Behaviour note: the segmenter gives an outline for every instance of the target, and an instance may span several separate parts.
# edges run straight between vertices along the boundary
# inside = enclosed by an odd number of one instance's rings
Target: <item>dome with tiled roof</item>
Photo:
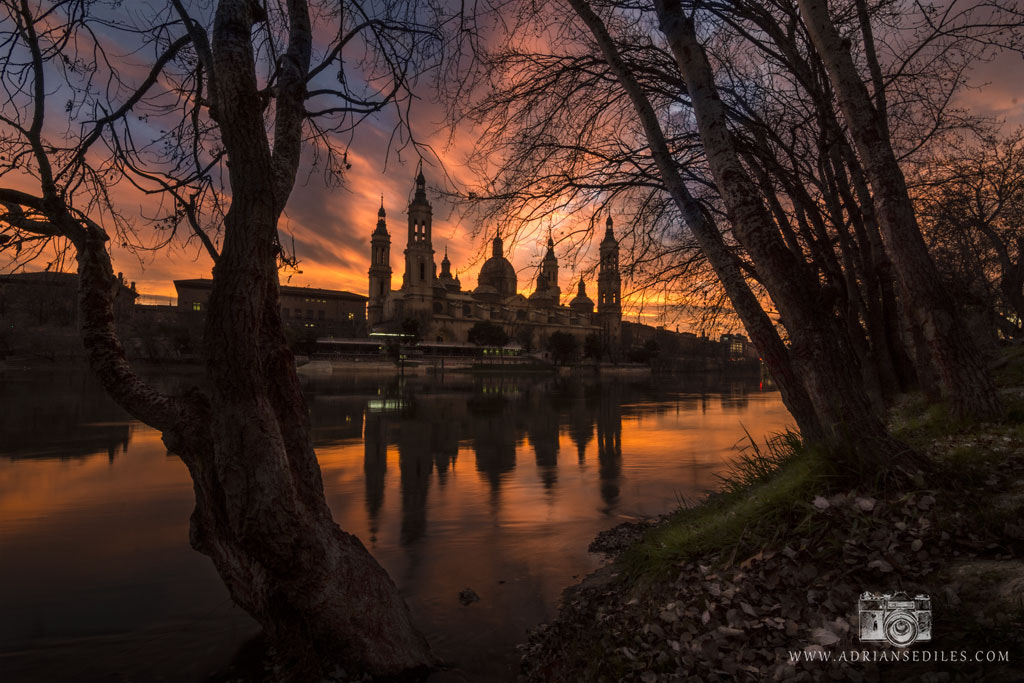
[[[483,264],[478,277],[478,290],[482,288],[493,288],[500,296],[505,297],[515,295],[517,288],[517,277],[515,269],[509,261],[503,255],[503,244],[500,237],[495,237],[492,243],[492,256]]]
[[[569,304],[571,308],[580,312],[589,313],[593,311],[594,303],[587,295],[585,289],[585,284],[582,276],[579,281],[578,292]]]

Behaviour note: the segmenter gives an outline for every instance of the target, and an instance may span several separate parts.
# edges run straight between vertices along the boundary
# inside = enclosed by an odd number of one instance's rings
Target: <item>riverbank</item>
[[[941,408],[910,397],[901,402],[889,416],[894,432],[936,463],[937,474],[923,482],[888,491],[866,481],[853,488],[836,484],[822,456],[781,442],[750,455],[746,474],[735,472],[726,491],[653,523],[625,525],[600,536],[593,547],[611,554],[613,561],[565,592],[558,618],[534,631],[520,651],[527,681],[639,681],[986,680],[1019,681],[1024,660],[1024,522],[1024,348],[1016,348],[1000,361],[997,373],[1008,416],[997,424],[956,424]],[[933,639],[902,650],[859,641],[858,600],[863,592],[898,592],[931,596]],[[900,658],[911,661],[844,661]]]

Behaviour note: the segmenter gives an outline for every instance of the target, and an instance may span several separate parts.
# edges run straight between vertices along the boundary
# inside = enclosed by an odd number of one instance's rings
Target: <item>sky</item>
[[[406,238],[406,207],[411,197],[418,158],[407,149],[400,155],[386,152],[394,120],[387,114],[363,122],[347,155],[351,166],[338,187],[327,187],[320,175],[301,172],[280,225],[286,248],[294,244],[299,272],[282,271],[282,281],[287,284],[366,293],[370,235],[375,226],[382,196],[391,238],[391,264],[395,289],[401,284]],[[412,124],[417,137],[431,144],[439,159],[427,159],[424,169],[430,199],[433,204],[433,241],[438,269],[446,247],[454,270],[467,290],[476,286],[476,275],[494,233],[493,226],[471,224],[461,219],[439,196],[438,187],[451,186],[446,178],[459,182],[472,180],[465,161],[477,141],[478,131],[463,125],[451,135],[445,125],[442,111],[428,88],[420,88],[412,110]],[[114,244],[113,251],[114,269],[136,284],[139,292],[150,297],[174,297],[173,279],[209,277],[212,261],[197,245],[178,245],[160,250],[130,252]],[[1021,56],[1008,54],[975,69],[973,89],[963,94],[960,105],[1015,125],[1024,125],[1024,107],[1019,76],[1024,71]],[[532,290],[546,235],[541,230],[527,231],[519,243],[506,243],[507,255],[519,273],[519,291],[529,294]],[[564,300],[573,297],[579,277],[563,258],[560,279]],[[145,213],[144,201],[126,192],[122,195],[126,213]],[[626,317],[636,317],[639,305],[628,297],[629,282],[624,283]],[[584,250],[578,266],[592,266],[597,256],[596,244]],[[597,294],[593,276],[586,283],[591,299]],[[616,221],[629,221],[629,216],[615,215]],[[307,148],[304,159],[308,162],[312,154]],[[42,270],[44,262],[28,269]],[[556,247],[556,253],[564,258],[564,251]],[[643,316],[652,315],[648,306]]]
[[[307,173],[311,150],[304,150],[305,162],[279,225],[285,247],[299,258],[298,272],[282,270],[282,284],[344,290],[366,295],[370,251],[369,242],[382,200],[391,239],[392,288],[400,288],[407,235],[407,207],[412,197],[419,157],[407,149],[400,154],[386,152],[394,119],[384,116],[363,122],[346,157],[350,166],[338,186],[328,187],[320,173]],[[489,253],[495,226],[465,221],[441,196],[441,191],[451,191],[457,183],[469,183],[474,179],[465,163],[477,140],[479,132],[463,127],[451,135],[444,121],[443,112],[428,92],[421,92],[422,99],[413,105],[412,122],[416,136],[430,145],[436,156],[423,159],[428,198],[433,206],[432,239],[438,271],[446,249],[454,271],[465,290],[476,287],[476,273]],[[178,245],[155,252],[114,250],[114,267],[137,286],[139,292],[150,297],[174,297],[173,279],[209,277],[213,262],[196,243],[184,248]],[[548,234],[537,228],[515,244],[506,238],[505,253],[518,271],[520,292],[531,293]],[[566,301],[575,295],[579,276],[563,257],[559,281]],[[579,265],[583,269],[596,263],[599,234],[592,247],[585,247]],[[588,295],[596,299],[596,275],[586,281]],[[565,248],[555,247],[557,255],[565,257]]]

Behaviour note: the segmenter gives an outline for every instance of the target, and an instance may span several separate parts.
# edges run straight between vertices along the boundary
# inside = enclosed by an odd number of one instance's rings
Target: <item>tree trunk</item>
[[[692,21],[684,17],[678,2],[656,0],[655,5],[661,26],[688,90],[705,154],[736,235],[753,260],[765,286],[781,311],[792,340],[792,358],[800,371],[827,438],[828,451],[841,468],[859,471],[919,466],[924,463],[916,453],[890,435],[873,409],[864,388],[857,361],[845,336],[831,312],[831,305],[823,304],[819,285],[802,259],[796,259],[773,230],[756,187],[738,158],[736,146],[728,127],[725,108],[718,95],[706,54],[698,41]]]
[[[230,162],[231,206],[224,219],[224,243],[216,264],[204,335],[210,395],[191,394],[176,428],[164,434],[168,447],[184,459],[195,482],[196,507],[192,517],[191,542],[196,549],[210,556],[235,601],[261,623],[292,680],[307,680],[330,672],[336,666],[380,676],[394,676],[435,664],[426,640],[413,626],[407,606],[392,581],[357,538],[341,530],[332,519],[324,495],[320,471],[312,445],[308,412],[284,336],[279,310],[277,223],[294,183],[300,157],[305,75],[309,71],[311,29],[306,4],[297,0],[288,1],[289,37],[287,54],[279,61],[273,151],[267,137],[256,78],[251,32],[254,4],[246,0],[222,0],[217,7],[210,60],[212,106]]]
[[[879,230],[874,203],[859,161],[841,133],[836,122],[838,148],[843,161],[848,169],[859,207],[866,241],[870,246],[870,256],[873,263],[880,292],[881,312],[892,365],[897,374],[901,391],[909,391],[918,384],[918,368],[908,353],[901,332],[902,318],[896,292],[897,284],[892,273],[891,261],[885,251]],[[926,364],[930,362],[926,356],[922,359]]]
[[[852,137],[863,162],[874,197],[880,228],[898,278],[923,335],[944,396],[949,400],[954,414],[981,419],[995,419],[1002,415],[1002,407],[980,354],[949,297],[945,295],[941,278],[931,259],[921,235],[903,175],[882,124],[850,55],[828,14],[827,2],[823,0],[797,0],[811,39],[825,64]]]
[[[821,443],[825,438],[813,401],[802,384],[798,370],[792,362],[789,353],[763,308],[745,280],[736,257],[728,248],[720,233],[688,190],[675,164],[652,106],[633,75],[623,61],[600,19],[583,0],[570,0],[570,4],[591,30],[600,46],[609,67],[633,103],[648,140],[652,154],[666,188],[722,284],[734,308],[780,390],[783,401],[796,421],[803,437],[808,442]]]
[[[426,641],[413,627],[408,609],[393,583],[357,538],[338,529],[327,506],[311,438],[308,414],[278,313],[278,287],[274,249],[276,215],[272,192],[252,192],[254,171],[246,183],[236,183],[232,206],[226,218],[224,247],[216,268],[205,333],[210,395],[190,395],[181,426],[164,436],[168,446],[185,460],[195,483],[196,505],[191,524],[191,545],[211,558],[235,601],[261,623],[292,680],[303,680],[329,673],[335,665],[386,677],[433,664]],[[244,159],[233,163],[232,175],[243,173]]]
[[[313,681],[340,665],[350,673],[391,677],[435,664],[425,639],[413,628],[409,612],[395,585],[357,539],[339,529],[330,516],[311,439],[308,413],[279,317],[277,223],[293,186],[302,148],[303,101],[310,60],[312,30],[305,1],[287,0],[288,48],[275,67],[274,149],[271,153],[264,117],[270,115],[256,78],[252,29],[263,9],[252,0],[223,0],[216,5],[212,51],[198,23],[182,16],[209,80],[210,114],[217,121],[229,160],[231,207],[225,217],[223,252],[218,256],[205,333],[209,391],[194,390],[182,397],[163,396],[131,371],[113,322],[116,286],[107,249],[107,232],[71,204],[75,189],[57,186],[42,135],[44,127],[46,58],[35,31],[28,3],[23,3],[21,36],[32,59],[32,124],[20,130],[35,158],[41,198],[4,187],[1,198],[30,209],[32,230],[46,237],[65,236],[74,244],[78,263],[81,333],[90,364],[108,393],[134,417],[161,431],[167,447],[182,458],[192,475],[196,500],[190,535],[193,546],[210,557],[234,600],[260,622],[284,665],[278,680]],[[136,95],[141,98],[160,73],[157,68]],[[178,40],[166,60],[184,43]]]

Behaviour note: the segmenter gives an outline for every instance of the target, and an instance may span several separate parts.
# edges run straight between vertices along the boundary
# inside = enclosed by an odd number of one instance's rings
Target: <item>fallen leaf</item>
[[[820,645],[826,646],[834,644],[839,641],[839,636],[827,629],[823,628],[816,628],[811,631],[811,638]]]
[[[858,497],[854,500],[858,508],[863,511],[868,512],[872,511],[874,508],[876,503],[875,499],[866,497]]]

